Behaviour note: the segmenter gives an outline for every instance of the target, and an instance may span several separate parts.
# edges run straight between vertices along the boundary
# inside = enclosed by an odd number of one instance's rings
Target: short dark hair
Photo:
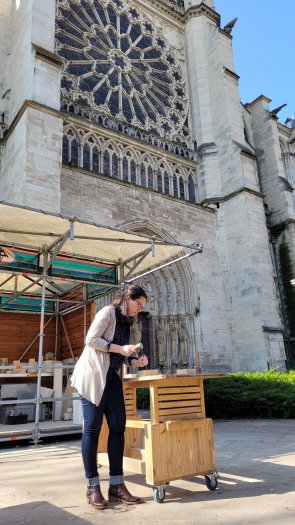
[[[127,297],[129,297],[133,300],[143,297],[147,300],[147,295],[144,289],[137,285],[130,285],[129,287],[119,293],[114,300],[113,305],[119,307],[123,316],[128,324],[133,325],[134,318],[128,316],[127,311]]]

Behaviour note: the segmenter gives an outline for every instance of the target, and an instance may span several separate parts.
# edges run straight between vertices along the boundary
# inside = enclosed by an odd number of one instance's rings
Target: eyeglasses
[[[134,302],[136,302],[140,310],[142,310],[143,309],[145,305],[141,304],[140,301],[136,300],[138,299],[133,299]]]

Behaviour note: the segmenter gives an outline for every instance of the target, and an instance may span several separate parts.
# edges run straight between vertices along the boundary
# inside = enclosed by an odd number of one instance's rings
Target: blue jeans
[[[84,426],[81,446],[86,478],[98,478],[97,463],[97,455],[98,439],[103,419],[103,415],[105,415],[109,429],[108,444],[108,451],[110,475],[112,484],[123,482],[123,464],[124,436],[126,421],[126,416],[122,382],[117,372],[109,368],[106,379],[106,384],[100,404],[97,406],[85,398],[81,397],[84,422]]]

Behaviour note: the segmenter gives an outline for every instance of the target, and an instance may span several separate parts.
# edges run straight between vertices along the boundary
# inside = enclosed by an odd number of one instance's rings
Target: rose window
[[[62,87],[62,96],[99,112],[160,135],[172,140],[183,134],[183,127],[187,118],[188,107],[184,77],[175,52],[161,33],[134,8],[130,8],[125,0],[70,0],[58,0],[56,22],[56,51],[63,60]]]

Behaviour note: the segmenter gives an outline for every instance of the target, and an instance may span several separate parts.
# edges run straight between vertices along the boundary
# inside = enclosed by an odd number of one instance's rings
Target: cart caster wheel
[[[207,488],[212,491],[216,490],[218,486],[218,475],[214,474],[210,475],[206,475],[205,478]]]
[[[165,490],[164,486],[160,486],[156,487],[153,487],[153,496],[155,501],[159,503],[163,503],[163,502],[165,498]]]

